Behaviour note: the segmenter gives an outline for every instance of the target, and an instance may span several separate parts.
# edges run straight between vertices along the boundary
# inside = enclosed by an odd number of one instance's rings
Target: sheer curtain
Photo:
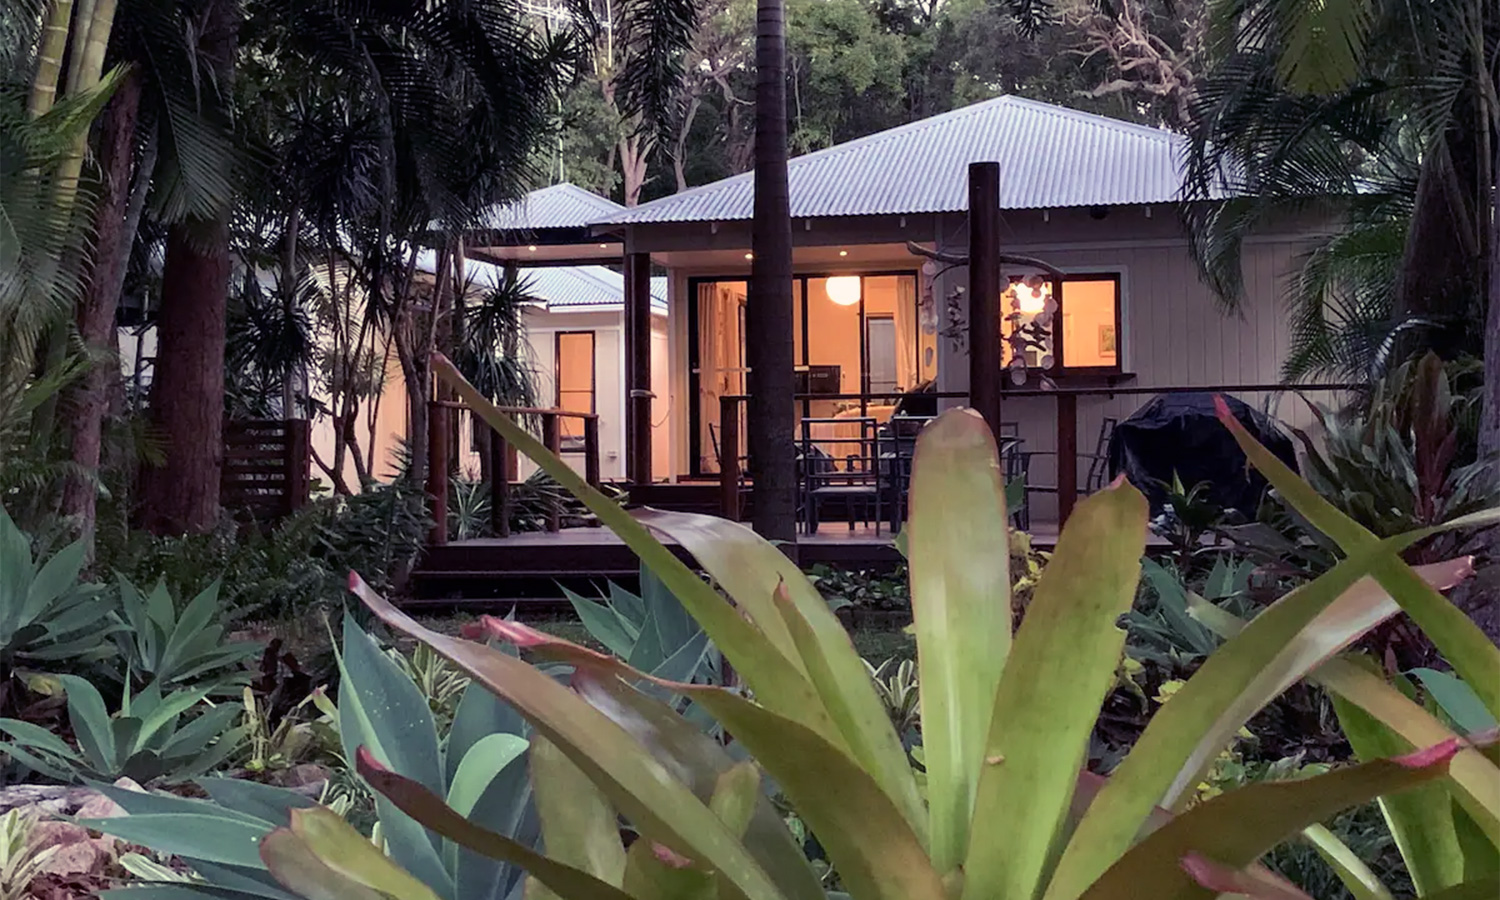
[[[908,276],[901,276],[896,279],[897,283],[894,321],[895,333],[897,377],[900,388],[910,390],[916,387],[921,381],[918,363],[918,338],[919,328],[915,278]]]
[[[718,472],[718,465],[715,443],[719,416],[721,388],[719,368],[721,363],[717,355],[722,324],[716,299],[717,283],[708,282],[698,285],[698,355],[699,415],[700,430],[699,437],[700,467],[703,472]]]

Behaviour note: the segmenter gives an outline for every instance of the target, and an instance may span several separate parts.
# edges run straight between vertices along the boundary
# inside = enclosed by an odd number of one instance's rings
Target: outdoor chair
[[[851,533],[857,519],[866,523],[873,521],[878,535],[881,527],[882,488],[879,468],[878,423],[874,418],[803,418],[801,425],[801,470],[804,532],[810,535],[818,532],[823,504],[832,501],[842,502]]]
[[[1090,453],[1078,453],[1076,459],[1089,461],[1084,478],[1078,484],[1078,495],[1083,496],[1096,492],[1104,487],[1109,472],[1108,455],[1109,443],[1118,422],[1116,417],[1103,417],[1094,451]],[[1025,454],[1026,458],[1022,467],[1028,478],[1026,482],[1026,493],[1047,493],[1056,494],[1058,490],[1056,484],[1049,485],[1033,484],[1029,479],[1031,459],[1038,456],[1056,456],[1056,451],[1033,451]]]

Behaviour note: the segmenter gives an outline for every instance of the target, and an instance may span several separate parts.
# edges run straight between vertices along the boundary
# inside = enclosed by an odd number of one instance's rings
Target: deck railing
[[[1083,457],[1078,446],[1078,402],[1080,398],[1112,398],[1120,396],[1149,396],[1206,392],[1222,394],[1262,394],[1346,392],[1362,389],[1363,385],[1341,383],[1337,384],[1258,384],[1145,386],[1123,385],[1041,388],[1013,388],[1002,391],[1002,411],[1006,402],[1026,398],[1051,398],[1056,404],[1056,449],[1046,453],[1055,453],[1059,524],[1067,520],[1079,496],[1078,461]],[[723,516],[737,520],[742,512],[742,498],[747,493],[744,440],[741,431],[741,405],[749,398],[745,395],[720,396],[719,441],[719,478]],[[890,399],[891,393],[797,394],[797,401],[858,401],[863,409],[873,401]],[[909,395],[940,401],[968,401],[966,392],[937,392]]]
[[[523,423],[536,422],[541,442],[554,454],[581,453],[584,458],[585,480],[596,488],[600,483],[600,448],[598,415],[556,408],[500,407],[500,411]],[[442,546],[448,542],[447,516],[450,475],[457,457],[450,446],[451,418],[464,405],[455,401],[429,401],[429,460],[427,486],[433,523],[428,543]],[[491,500],[491,528],[498,537],[510,536],[513,482],[517,475],[516,455],[503,436],[490,429],[489,462]],[[577,449],[563,448],[561,422],[565,419],[581,419],[582,443]],[[560,497],[549,496],[544,525],[546,532],[557,532],[561,529],[562,503]]]
[[[308,503],[310,492],[310,424],[306,419],[276,420],[228,421],[224,428],[224,452],[220,491],[221,505],[235,512],[245,512],[258,521],[272,521],[291,514]]]

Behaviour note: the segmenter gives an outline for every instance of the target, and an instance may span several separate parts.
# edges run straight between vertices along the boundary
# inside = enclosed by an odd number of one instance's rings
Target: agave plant
[[[87,548],[81,541],[69,544],[45,561],[33,558],[29,537],[16,526],[4,508],[0,506],[0,665],[7,670],[18,662],[54,663],[58,661],[87,662],[108,657],[114,652],[108,638],[119,628],[110,618],[111,605],[98,586],[79,582]]]
[[[124,678],[132,685],[155,682],[165,687],[203,680],[212,691],[248,682],[249,674],[241,664],[261,653],[264,645],[254,642],[225,642],[224,627],[219,621],[219,581],[212,582],[178,613],[176,603],[164,580],[159,580],[150,594],[144,594],[122,575],[118,580],[119,614],[126,626],[114,638],[125,663]]]
[[[718,655],[714,652],[707,635],[671,592],[648,568],[643,567],[640,574],[641,593],[637,595],[612,582],[608,583],[608,596],[598,601],[588,599],[564,588],[564,592],[591,637],[632,667],[665,680],[676,681],[718,683],[720,669]]]
[[[237,749],[245,731],[229,727],[241,710],[230,703],[205,709],[185,724],[181,724],[184,714],[203,705],[208,689],[180,690],[165,695],[155,681],[134,695],[126,688],[120,712],[111,717],[98,690],[84,678],[61,674],[58,678],[66,692],[69,720],[78,744],[77,750],[50,731],[32,723],[0,718],[0,729],[13,740],[0,743],[0,750],[36,772],[67,783],[88,780],[113,781],[125,776],[142,783],[166,776],[181,780],[197,777],[217,767]]]
[[[105,789],[130,815],[116,819],[89,820],[88,825],[125,840],[179,857],[202,878],[186,885],[175,878],[159,878],[105,895],[137,900],[207,898],[285,898],[257,851],[273,830],[291,820],[315,834],[337,834],[345,859],[403,872],[403,882],[441,900],[519,900],[524,886],[523,870],[431,833],[386,798],[377,797],[378,832],[389,858],[330,811],[299,794],[258,785],[240,788],[232,780],[200,779],[210,802]],[[536,843],[539,826],[528,771],[538,764],[528,742],[529,729],[523,719],[481,685],[465,688],[449,729],[441,734],[415,672],[398,661],[346,616],[339,655],[340,691],[336,709],[320,697],[319,707],[337,724],[338,739],[351,760],[362,746],[397,764],[480,826],[528,848]]]
[[[1436,591],[1467,573],[1467,559],[1412,570],[1395,554],[1431,530],[1380,540],[1334,511],[1223,414],[1251,458],[1291,503],[1347,550],[1343,562],[1265,610],[1214,652],[1161,710],[1108,780],[1081,771],[1094,722],[1120,662],[1125,636],[1116,624],[1134,599],[1145,538],[1147,503],[1134,488],[1119,482],[1080,503],[1064,529],[1019,629],[1012,633],[1004,502],[994,441],[978,415],[948,412],[922,433],[916,455],[908,542],[924,726],[925,804],[905,751],[849,638],[807,579],[781,552],[738,524],[706,517],[648,512],[635,519],[587,486],[438,360],[435,366],[476,412],[577,495],[638,554],[693,615],[739,674],[749,692],[653,679],[619,661],[511,622],[484,619],[488,633],[573,667],[571,686],[494,647],[424,629],[353,576],[352,587],[379,619],[435,648],[528,719],[549,766],[533,770],[546,856],[487,828],[444,801],[421,771],[379,744],[358,749],[358,771],[389,802],[446,839],[525,868],[540,886],[563,898],[822,898],[825,890],[760,788],[763,773],[773,779],[822,845],[845,891],[858,900],[1017,898],[1207,897],[1217,892],[1299,895],[1254,863],[1268,849],[1347,806],[1438,783],[1479,826],[1491,857],[1500,837],[1500,770],[1487,754],[1443,728],[1411,743],[1426,749],[1290,782],[1249,785],[1186,808],[1201,774],[1253,714],[1292,683],[1341,661],[1329,657],[1399,608],[1414,617],[1491,709],[1500,708],[1500,652]],[[302,814],[265,840],[261,855],[281,885],[310,897],[374,890],[403,898],[432,897],[388,859],[353,858],[338,826]],[[653,683],[709,711],[740,746],[739,759],[637,685]],[[733,605],[651,536],[653,529],[691,552]],[[618,816],[639,836],[625,847]],[[1500,516],[1491,512],[1457,524],[1488,524]]]

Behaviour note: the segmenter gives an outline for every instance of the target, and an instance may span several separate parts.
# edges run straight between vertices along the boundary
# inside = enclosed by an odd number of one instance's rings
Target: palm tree
[[[1500,171],[1494,152],[1500,144],[1500,103],[1495,86],[1500,20],[1481,0],[1441,0],[1417,5],[1391,0],[1339,0],[1327,3],[1239,0],[1216,7],[1212,58],[1194,99],[1187,210],[1196,256],[1221,297],[1232,304],[1239,298],[1239,249],[1243,238],[1265,214],[1293,203],[1309,206],[1341,198],[1347,228],[1310,252],[1290,295],[1294,345],[1286,374],[1368,378],[1425,346],[1447,353],[1484,352],[1472,323],[1486,305],[1493,325],[1500,326],[1499,286],[1486,270],[1495,265],[1492,188]],[[1490,353],[1487,371],[1492,396],[1500,397],[1500,360]],[[1500,419],[1488,411],[1491,449],[1500,450]],[[1253,199],[1218,200],[1225,186]]]
[[[749,400],[747,413],[749,468],[755,487],[753,525],[767,539],[783,541],[782,548],[796,559],[796,479],[792,275],[792,249],[787,167],[786,62],[783,0],[757,0],[756,63],[757,70],[752,265],[746,311],[746,338]]]

